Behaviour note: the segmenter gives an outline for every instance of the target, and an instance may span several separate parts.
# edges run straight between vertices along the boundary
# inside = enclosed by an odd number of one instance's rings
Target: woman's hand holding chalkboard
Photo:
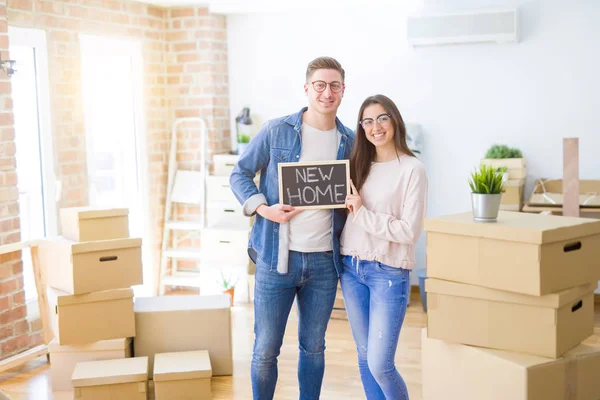
[[[346,203],[346,207],[351,211],[353,215],[357,215],[356,214],[361,207],[362,205],[362,200],[360,196],[358,191],[351,180],[350,179],[351,190],[351,194],[347,195],[345,203]]]
[[[290,205],[276,204],[269,206],[263,204],[257,208],[257,213],[263,217],[277,223],[286,223],[292,218],[296,215],[303,211],[302,209],[296,209]]]

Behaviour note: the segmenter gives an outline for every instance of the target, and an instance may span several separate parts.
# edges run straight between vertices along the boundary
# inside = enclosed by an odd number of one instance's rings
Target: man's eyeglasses
[[[315,91],[320,92],[326,91],[327,85],[329,85],[332,92],[337,93],[341,91],[344,86],[343,82],[335,81],[328,83],[324,81],[318,80],[311,82],[311,83]]]
[[[390,123],[391,119],[391,115],[387,114],[381,114],[374,120],[373,118],[366,118],[362,120],[359,122],[363,129],[367,130],[371,130],[375,125],[375,121],[381,126],[383,127],[387,127]]]

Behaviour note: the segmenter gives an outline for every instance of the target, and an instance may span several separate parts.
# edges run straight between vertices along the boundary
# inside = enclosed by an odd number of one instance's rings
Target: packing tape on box
[[[548,196],[546,187],[545,186],[545,180],[541,179],[539,179],[536,183],[536,187],[534,188],[533,193],[535,193],[537,189],[538,185],[541,185],[542,191],[543,189],[542,197],[551,204],[557,204],[555,200]]]
[[[587,205],[587,203],[598,196],[598,193],[596,192],[592,192],[594,193],[587,193],[584,195],[589,196],[584,200],[583,201],[581,205]]]
[[[577,400],[577,392],[578,370],[578,361],[579,357],[575,356],[571,357],[567,357],[565,360],[566,364],[565,369],[565,389],[566,391],[565,396],[565,400]]]

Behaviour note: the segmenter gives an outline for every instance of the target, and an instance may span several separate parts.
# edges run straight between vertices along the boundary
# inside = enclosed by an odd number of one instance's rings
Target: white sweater
[[[363,205],[354,216],[350,213],[341,236],[341,254],[355,256],[362,260],[378,261],[389,266],[407,269],[412,269],[415,263],[414,246],[422,231],[426,208],[428,184],[425,167],[421,161],[411,156],[404,155],[391,161],[373,163],[368,177],[360,190],[361,198]]]

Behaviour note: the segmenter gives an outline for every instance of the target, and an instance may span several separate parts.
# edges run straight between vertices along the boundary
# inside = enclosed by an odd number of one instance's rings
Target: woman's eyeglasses
[[[391,115],[387,114],[380,114],[375,120],[372,118],[366,118],[362,120],[359,122],[363,129],[367,130],[371,130],[375,126],[375,122],[377,122],[380,126],[385,127],[389,126],[391,119]]]

